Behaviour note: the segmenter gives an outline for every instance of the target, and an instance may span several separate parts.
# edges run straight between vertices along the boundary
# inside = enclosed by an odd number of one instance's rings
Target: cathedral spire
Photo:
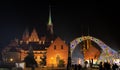
[[[48,25],[48,31],[50,31],[50,34],[53,34],[53,27],[51,15],[51,6],[49,6],[49,17],[47,27]]]
[[[48,25],[52,25],[51,14],[51,6],[49,6],[49,16]]]

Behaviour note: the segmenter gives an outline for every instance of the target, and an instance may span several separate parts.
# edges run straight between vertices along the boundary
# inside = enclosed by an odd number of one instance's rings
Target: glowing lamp
[[[13,60],[13,58],[10,58],[11,63]]]

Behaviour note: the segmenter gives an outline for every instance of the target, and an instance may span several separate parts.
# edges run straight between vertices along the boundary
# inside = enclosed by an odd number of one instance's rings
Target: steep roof
[[[68,46],[67,47],[69,46],[59,37],[58,37],[52,42],[54,43],[51,43],[48,49],[48,50],[54,47],[55,45],[60,49],[63,44],[64,47]]]
[[[65,42],[59,37],[57,37],[54,41],[54,43],[64,43],[65,45]]]
[[[34,28],[32,32],[30,38],[29,36],[29,41],[32,42],[38,42],[39,40],[39,38],[35,28]]]

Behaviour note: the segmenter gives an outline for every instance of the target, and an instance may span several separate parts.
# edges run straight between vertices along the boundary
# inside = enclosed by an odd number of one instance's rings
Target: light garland
[[[112,58],[110,57],[117,58],[113,55],[116,55],[118,53],[116,51],[112,49],[103,42],[100,40],[94,37],[90,36],[84,36],[77,38],[70,43],[71,52],[71,56],[76,46],[80,43],[85,40],[89,40],[88,39],[94,42],[99,46],[100,46],[100,47],[102,50],[102,52],[99,58],[101,60],[108,58]]]

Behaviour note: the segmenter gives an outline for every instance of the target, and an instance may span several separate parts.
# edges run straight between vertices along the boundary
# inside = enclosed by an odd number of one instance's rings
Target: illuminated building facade
[[[47,66],[51,67],[50,66],[54,65],[53,66],[57,67],[55,66],[58,66],[59,62],[59,60],[63,60],[65,63],[65,65],[67,65],[68,55],[68,45],[59,37],[58,36],[55,40],[50,46],[47,51]],[[52,65],[51,65],[51,64],[52,64]]]
[[[49,20],[47,26],[47,32],[45,36],[40,37],[37,32],[35,28],[34,27],[32,31],[31,34],[27,28],[23,34],[22,39],[18,41],[14,41],[17,43],[13,43],[11,44],[15,44],[14,47],[11,48],[18,48],[18,51],[15,51],[14,49],[14,53],[10,51],[11,47],[8,46],[3,49],[3,57],[1,58],[5,59],[4,58],[8,60],[16,62],[21,61],[25,60],[24,59],[28,54],[30,47],[32,47],[34,55],[34,57],[38,64],[41,64],[42,60],[42,57],[43,59],[45,55],[46,59],[46,63],[45,65],[47,64],[48,67],[50,63],[52,58],[51,58],[52,56],[54,60],[55,55],[66,62],[64,63],[67,64],[68,47],[66,43],[59,37],[55,36],[54,32],[53,31],[53,25],[51,19],[51,10],[49,13]],[[14,57],[17,57],[15,58],[8,58],[8,54],[9,56],[13,56],[12,54],[14,54]],[[56,45],[56,49],[56,50],[50,48],[55,48],[55,46],[52,45]],[[59,60],[56,61],[59,62]],[[49,58],[50,56],[50,60]]]
[[[16,62],[20,61],[20,48],[18,48],[18,39],[14,39],[16,40],[13,40],[3,49],[1,55],[2,53],[2,60],[5,62],[11,63],[12,61],[12,63],[16,61],[18,61]]]
[[[50,44],[51,44],[51,42],[46,42],[46,37],[41,37],[40,39],[36,31],[36,29],[34,28],[30,36],[26,34],[26,33],[28,33],[28,32],[25,32],[26,35],[23,35],[23,37],[22,40],[20,41],[20,47],[21,47],[21,60],[24,60],[24,59],[27,55],[29,51],[29,48],[32,47],[33,50],[33,53],[34,53],[34,57],[38,64],[40,64],[41,59],[40,58],[42,58],[44,54],[45,56],[47,48],[49,47]],[[25,36],[27,36],[25,37]],[[28,36],[29,36],[29,37]],[[28,38],[27,38],[28,37]]]

